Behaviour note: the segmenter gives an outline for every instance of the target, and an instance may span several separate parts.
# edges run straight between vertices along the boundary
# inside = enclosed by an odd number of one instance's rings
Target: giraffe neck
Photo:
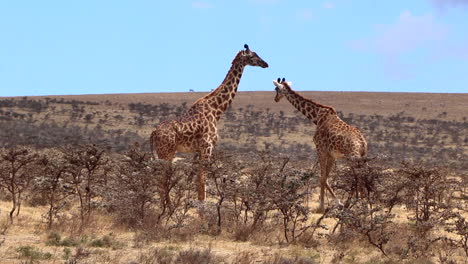
[[[320,121],[324,120],[324,116],[331,114],[337,114],[333,107],[323,105],[315,102],[300,95],[289,87],[285,87],[288,89],[288,93],[285,95],[288,100],[292,105],[309,119],[313,120],[313,123],[317,125]]]
[[[202,104],[206,105],[205,110],[208,109],[207,114],[213,116],[216,121],[218,121],[222,114],[226,111],[228,107],[232,102],[234,98],[237,91],[238,85],[242,76],[245,65],[241,61],[239,57],[240,52],[233,61],[232,65],[225,78],[219,87],[206,96],[200,99],[195,103],[193,107],[197,105]]]

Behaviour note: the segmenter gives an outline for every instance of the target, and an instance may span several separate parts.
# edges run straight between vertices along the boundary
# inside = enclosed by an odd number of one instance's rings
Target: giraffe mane
[[[238,52],[233,60],[231,64],[234,64],[238,62],[238,59],[239,61],[242,55],[243,50],[242,50]]]
[[[331,110],[333,114],[337,114],[337,113],[334,107],[326,105],[321,104],[314,101],[310,99],[304,97],[300,95],[290,87],[290,85],[285,81],[281,83],[287,89],[291,92],[301,97],[306,101],[316,105],[319,107],[324,108]]]

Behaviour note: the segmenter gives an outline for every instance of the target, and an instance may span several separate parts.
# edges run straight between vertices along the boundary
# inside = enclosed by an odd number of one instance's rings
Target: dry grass
[[[48,231],[42,217],[48,208],[38,206],[34,207],[23,206],[20,216],[16,218],[13,225],[9,225],[4,213],[8,211],[11,206],[10,202],[2,201],[0,205],[0,211],[3,217],[0,221],[0,227],[8,227],[4,233],[0,235],[0,264],[23,263],[28,259],[24,255],[26,247],[37,253],[35,259],[43,263],[63,263],[67,260],[76,259],[81,263],[135,263],[152,254],[164,252],[175,257],[182,252],[189,254],[209,254],[228,263],[234,263],[243,260],[239,263],[296,263],[292,260],[306,259],[311,262],[300,263],[401,263],[381,255],[379,251],[360,240],[342,241],[337,244],[330,241],[331,229],[336,223],[336,219],[327,218],[320,223],[330,228],[319,230],[313,239],[313,243],[283,244],[282,234],[277,231],[263,235],[269,236],[268,242],[262,239],[255,239],[245,242],[234,241],[232,234],[225,233],[215,236],[201,232],[189,240],[168,239],[156,242],[150,241],[142,243],[135,239],[135,233],[117,224],[109,213],[97,212],[93,215],[91,223],[84,233],[77,234],[72,221],[66,221],[52,231]],[[399,230],[408,229],[409,217],[409,211],[402,207],[397,207],[394,211],[396,215],[395,223],[402,226]],[[61,242],[71,238],[76,244],[50,244],[50,232],[59,233]],[[308,200],[307,206],[312,209],[318,207],[318,191],[314,190]],[[316,222],[323,214],[311,213],[310,218],[311,223]],[[451,259],[463,264],[463,255],[454,255]],[[391,242],[398,247],[398,241]],[[277,262],[281,259],[288,259],[283,262]],[[141,262],[145,263],[159,263],[157,262]],[[334,204],[330,199],[329,204]],[[468,216],[467,211],[463,215]]]
[[[152,242],[135,245],[135,233],[117,226],[113,225],[109,215],[101,214],[95,214],[93,222],[86,232],[77,237],[67,231],[59,232],[62,239],[73,237],[76,241],[86,239],[88,242],[70,246],[55,246],[48,244],[50,232],[46,230],[46,226],[41,216],[46,212],[46,208],[24,206],[22,212],[13,225],[9,225],[8,231],[0,235],[0,257],[0,264],[24,263],[27,258],[22,257],[18,251],[20,247],[30,246],[42,253],[50,253],[52,258],[41,260],[40,263],[64,263],[67,253],[70,258],[77,255],[81,256],[81,263],[110,263],[114,264],[121,263],[130,263],[138,260],[139,256],[148,254],[156,248],[167,249],[174,252],[178,252],[186,250],[199,250],[210,249],[213,254],[227,261],[233,261],[241,255],[248,255],[252,263],[269,263],[264,261],[273,259],[276,255],[286,258],[302,257],[315,260],[319,263],[332,263],[333,258],[336,253],[333,247],[324,242],[312,249],[297,245],[263,245],[257,242],[243,242],[233,241],[231,235],[212,236],[204,234],[196,235],[192,241],[172,241]],[[107,247],[92,247],[89,242],[109,235],[112,234],[112,239],[120,244],[117,248]],[[355,254],[361,261],[378,254],[375,250],[356,247],[356,252],[363,251]],[[9,211],[10,203],[2,201],[0,205],[0,212]],[[318,206],[316,193],[311,199],[310,206]],[[0,224],[8,224],[8,219],[4,217]],[[321,214],[314,214],[312,219],[318,219]],[[326,223],[332,225],[333,221],[328,219]]]
[[[234,242],[220,238],[203,235],[198,235],[194,241],[186,242],[172,242],[168,241],[148,244],[142,247],[134,245],[134,233],[132,232],[113,227],[107,216],[103,215],[97,215],[91,228],[81,235],[83,237],[102,237],[112,233],[115,240],[122,243],[121,247],[116,249],[108,248],[99,248],[86,246],[87,257],[84,257],[85,263],[129,263],[137,260],[139,255],[149,252],[156,247],[159,248],[167,248],[178,251],[194,248],[202,249],[211,248],[213,253],[224,258],[228,258],[235,255],[239,252],[250,252],[260,259],[271,254],[271,248],[254,245],[248,242]],[[31,246],[44,253],[48,253],[52,254],[52,258],[48,260],[42,260],[41,263],[62,263],[65,254],[64,248],[70,248],[72,255],[76,254],[79,247],[47,246],[47,231],[42,221],[41,214],[45,212],[44,208],[33,207],[24,207],[23,212],[14,224],[9,227],[5,234],[0,235],[0,264],[8,264],[19,263],[24,260],[16,250],[21,247]],[[7,202],[0,202],[0,210],[3,212],[9,209],[10,204]],[[0,223],[8,222],[8,218],[3,218]],[[66,233],[63,233],[62,237],[67,237]]]

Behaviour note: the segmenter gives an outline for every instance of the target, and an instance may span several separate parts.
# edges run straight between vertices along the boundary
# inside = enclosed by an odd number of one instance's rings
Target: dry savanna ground
[[[344,207],[337,207],[330,198],[326,203],[331,206],[324,212],[318,212],[318,171],[312,140],[315,127],[286,101],[274,103],[274,92],[239,92],[230,108],[220,120],[220,141],[208,177],[208,203],[200,204],[195,201],[194,170],[191,155],[181,155],[170,171],[167,163],[151,160],[147,141],[153,126],[159,122],[179,115],[205,93],[128,94],[0,98],[0,144],[2,148],[0,182],[0,263],[277,263],[467,263],[468,245],[467,205],[468,133],[467,110],[468,94],[376,93],[360,92],[301,92],[304,96],[335,107],[345,121],[360,128],[369,141],[369,160],[366,165],[353,163],[353,169],[341,162],[334,168],[332,185],[344,203]]]

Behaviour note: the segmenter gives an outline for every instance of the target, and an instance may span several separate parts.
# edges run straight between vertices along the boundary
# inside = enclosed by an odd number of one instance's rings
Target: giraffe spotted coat
[[[346,123],[338,116],[336,111],[333,107],[324,105],[303,97],[296,92],[290,87],[290,83],[279,79],[273,81],[276,92],[275,101],[278,102],[284,97],[297,109],[314,122],[317,127],[313,139],[315,143],[321,171],[320,182],[320,211],[324,211],[324,202],[325,188],[329,191],[333,198],[340,202],[336,197],[328,182],[328,177],[337,158],[344,158],[350,160],[355,160],[364,157],[367,153],[367,142],[359,129]]]
[[[218,88],[194,103],[190,109],[179,118],[165,121],[156,126],[150,137],[150,141],[151,149],[155,157],[169,161],[172,160],[177,152],[198,153],[201,161],[201,167],[198,173],[197,183],[198,200],[205,200],[205,187],[206,163],[211,158],[213,151],[218,139],[217,123],[221,116],[232,102],[236,93],[245,66],[256,66],[265,68],[269,65],[246,45],[244,45],[245,50],[239,51],[234,59],[230,68],[225,78]]]

